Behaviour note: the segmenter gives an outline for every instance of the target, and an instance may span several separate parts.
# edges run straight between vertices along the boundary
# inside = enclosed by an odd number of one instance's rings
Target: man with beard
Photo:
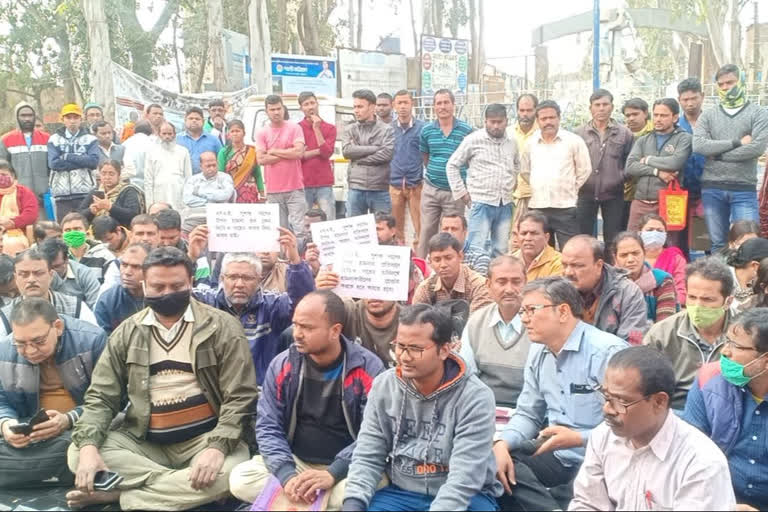
[[[109,335],[127,318],[144,309],[143,276],[142,264],[151,250],[149,245],[136,243],[129,246],[120,257],[120,286],[114,286],[102,293],[95,306],[94,311],[98,324]]]
[[[506,106],[499,104],[490,104],[485,111],[485,130],[478,130],[466,136],[448,161],[446,168],[449,183],[454,199],[461,200],[470,209],[468,219],[469,228],[467,243],[471,246],[485,247],[490,236],[493,257],[507,253],[512,214],[512,195],[520,169],[517,142],[506,135],[507,121]],[[462,179],[461,172],[462,167],[467,167],[466,180]]]
[[[526,145],[532,134],[536,132],[538,128],[536,121],[535,110],[538,104],[538,99],[534,94],[526,93],[519,96],[516,101],[517,119],[513,126],[507,128],[507,134],[510,138],[514,138],[517,144],[519,154],[524,150]],[[515,206],[512,221],[511,247],[520,218],[528,211],[528,204],[531,194],[531,189],[526,177],[519,175],[516,188],[514,192]]]
[[[398,231],[395,217],[391,214],[384,212],[375,212],[375,222],[378,241],[379,245],[390,245],[395,246],[404,244],[404,240],[401,240],[397,237]]]
[[[42,204],[42,196],[48,189],[48,175],[47,144],[50,136],[46,133],[35,129],[36,113],[32,106],[25,102],[21,102],[15,106],[15,117],[19,128],[4,135],[0,139],[0,160],[8,161],[15,172],[19,183],[31,189],[38,198],[39,204]]]
[[[180,211],[184,207],[182,194],[183,184],[192,174],[190,155],[186,147],[179,145],[176,140],[176,131],[174,125],[168,122],[163,122],[159,131],[160,143],[151,148],[146,157],[144,177],[144,187],[146,204],[150,205],[160,202],[168,202],[174,210]]]
[[[396,361],[391,351],[390,342],[395,339],[399,322],[400,306],[397,302],[372,299],[353,300],[348,298],[343,298],[346,312],[346,319],[343,325],[342,334],[351,340],[355,341],[376,354],[382,361],[387,368],[394,366]],[[318,273],[315,281],[317,289],[333,290],[340,285],[340,276],[335,272],[328,270],[323,270]]]
[[[392,124],[394,120],[393,117],[393,98],[391,94],[385,92],[379,93],[376,98],[376,115],[379,120],[386,124]]]
[[[523,388],[518,398],[516,411],[493,445],[498,471],[497,476],[507,493],[498,500],[501,510],[563,510],[551,492],[551,488],[569,484],[575,476],[584,457],[584,448],[592,430],[602,421],[600,396],[594,387],[602,383],[607,362],[612,354],[628,346],[625,342],[582,321],[583,302],[579,293],[569,281],[561,277],[548,277],[529,283],[522,291],[521,318],[532,344],[525,366]]]
[[[726,457],[708,437],[670,410],[670,400],[675,388],[675,374],[667,358],[651,347],[631,347],[615,353],[609,361],[604,380],[598,392],[603,400],[602,410],[605,420],[592,430],[583,463],[574,482],[574,497],[569,506],[570,511],[653,510],[734,510],[735,499]]]
[[[514,408],[523,386],[523,371],[530,347],[530,341],[523,327],[519,312],[521,300],[520,293],[526,282],[524,263],[517,258],[507,255],[496,257],[490,264],[487,281],[489,292],[495,302],[476,311],[469,319],[462,335],[460,353],[471,370],[476,370],[478,376],[494,393],[496,404],[500,406]]]

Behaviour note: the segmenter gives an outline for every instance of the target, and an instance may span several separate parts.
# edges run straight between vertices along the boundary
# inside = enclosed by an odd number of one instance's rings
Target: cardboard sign
[[[401,246],[357,245],[345,244],[336,247],[336,256],[333,263],[333,271],[340,275],[340,284],[334,291],[340,295],[355,298],[362,298],[392,301],[407,301],[410,269],[410,248]]]
[[[337,253],[337,246],[345,244],[366,245],[378,245],[378,238],[376,232],[375,218],[373,214],[359,216],[311,224],[312,241],[318,246],[320,261],[324,264],[332,263]]]
[[[279,241],[279,204],[262,204],[209,203],[207,207],[207,224],[209,231],[209,238],[208,242],[209,250],[215,252],[276,252],[280,250]]]

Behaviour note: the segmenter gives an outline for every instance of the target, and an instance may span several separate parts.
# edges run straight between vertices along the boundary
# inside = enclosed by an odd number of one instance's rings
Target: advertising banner
[[[298,94],[304,91],[312,91],[319,95],[324,95],[334,99],[337,95],[336,61],[331,58],[306,56],[274,54],[271,60],[273,83],[273,92],[277,94]]]
[[[339,74],[340,78],[340,97],[349,98],[356,89],[370,89],[376,94],[383,92],[393,94],[399,90],[407,88],[407,63],[405,54],[397,54],[349,49],[338,49]]]
[[[421,42],[421,87],[423,96],[431,97],[435,91],[442,89],[449,89],[455,94],[458,103],[462,101],[467,91],[469,62],[469,52],[470,44],[469,40],[444,38],[427,35],[422,35]]]

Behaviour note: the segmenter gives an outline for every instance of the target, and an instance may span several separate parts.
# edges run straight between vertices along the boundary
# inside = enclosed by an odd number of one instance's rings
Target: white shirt
[[[736,504],[728,464],[724,454],[707,436],[680,418],[671,409],[661,429],[647,446],[636,450],[628,439],[616,436],[604,421],[594,429],[587,446],[585,458],[574,483],[574,497],[569,506],[569,510],[697,510],[729,510]]]
[[[129,178],[131,183],[143,190],[145,159],[148,150],[155,145],[145,133],[136,133],[123,142],[123,146],[125,150],[123,162],[124,162],[124,167],[121,173],[121,178]]]
[[[147,207],[159,202],[169,203],[173,209],[180,211],[184,208],[183,197],[183,187],[186,180],[192,176],[192,170],[190,157],[188,149],[174,142],[170,149],[161,143],[153,146],[147,153],[144,168],[144,190]]]

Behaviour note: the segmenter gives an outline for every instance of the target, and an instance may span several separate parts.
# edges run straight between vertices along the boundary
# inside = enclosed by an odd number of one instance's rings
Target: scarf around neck
[[[741,108],[746,102],[746,90],[744,73],[742,72],[737,83],[730,89],[726,91],[718,88],[718,94],[721,106],[726,109],[734,109]]]

